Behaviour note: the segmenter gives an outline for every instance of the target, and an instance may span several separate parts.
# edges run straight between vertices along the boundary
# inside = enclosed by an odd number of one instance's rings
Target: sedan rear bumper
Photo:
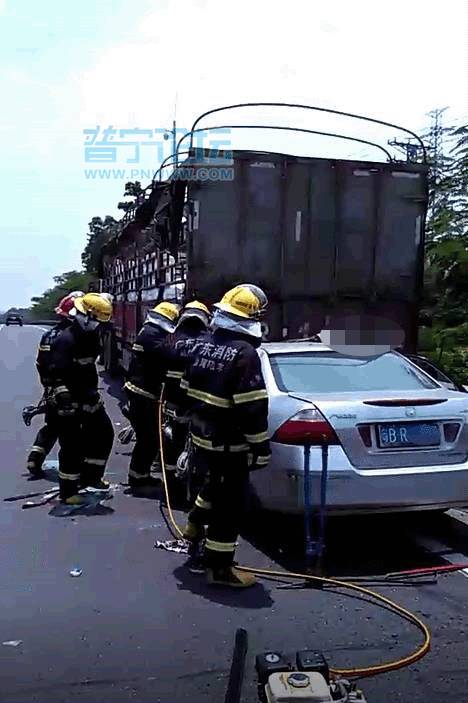
[[[348,514],[434,510],[444,510],[455,507],[468,506],[468,463],[433,467],[417,467],[393,469],[363,470],[359,471],[350,465],[341,447],[332,445],[329,449],[329,467],[327,491],[327,508],[329,513]],[[304,510],[304,491],[303,452],[301,447],[288,447],[276,445],[279,449],[273,452],[273,462],[266,469],[252,474],[252,484],[264,508],[288,514],[301,514]],[[313,506],[318,504],[320,493],[321,449],[315,446],[311,451],[311,491]],[[285,468],[286,457],[290,468]]]

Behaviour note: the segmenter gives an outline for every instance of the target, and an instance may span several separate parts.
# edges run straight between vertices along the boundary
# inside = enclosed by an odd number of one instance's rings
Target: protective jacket
[[[46,390],[50,387],[52,381],[48,374],[49,369],[51,344],[61,332],[71,326],[72,322],[71,320],[64,318],[59,321],[56,325],[42,335],[39,345],[36,361],[36,367],[42,384]]]
[[[191,431],[193,443],[199,447],[210,451],[249,452],[252,456],[252,462],[257,469],[267,464],[270,457],[268,430],[268,396],[257,351],[247,336],[230,331],[218,329],[199,340],[187,340],[190,359],[180,386],[186,391],[191,404]]]
[[[165,353],[163,343],[169,333],[151,322],[146,322],[140,331],[132,348],[132,356],[125,386],[126,390],[152,400],[156,400],[159,398],[161,386],[165,376]]]
[[[98,376],[96,366],[96,360],[100,352],[98,332],[84,332],[76,322],[73,322],[57,333],[48,338],[48,343],[41,345],[39,354],[43,353],[38,360],[38,367],[41,378],[45,380],[52,390],[55,397],[64,393],[70,396],[72,401],[86,406],[96,404],[99,399],[98,386]]]
[[[192,349],[197,341],[208,340],[209,334],[206,329],[199,331],[195,331],[191,326],[183,326],[167,337],[165,346],[166,350],[166,362],[167,366],[164,397],[168,407],[175,409],[178,415],[184,415],[187,410],[187,394],[180,386],[182,378],[189,362]]]

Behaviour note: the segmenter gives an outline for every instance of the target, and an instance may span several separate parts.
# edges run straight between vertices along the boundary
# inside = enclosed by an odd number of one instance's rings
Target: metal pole
[[[310,445],[304,445],[304,484],[303,488],[304,498],[304,517],[305,539],[306,570],[310,570],[312,566],[312,561],[314,554],[314,547],[311,534],[311,521],[312,517],[311,502],[310,477]]]
[[[173,142],[172,153],[174,154],[176,153],[177,145],[176,125],[176,121],[174,118],[173,123],[173,130],[172,128]]]
[[[324,443],[322,445],[322,465],[321,470],[320,493],[319,527],[318,546],[317,550],[320,568],[325,545],[326,508],[327,500],[328,463],[328,444]]]

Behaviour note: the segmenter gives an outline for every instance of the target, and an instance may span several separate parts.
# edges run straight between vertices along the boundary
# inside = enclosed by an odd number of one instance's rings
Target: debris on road
[[[2,646],[17,647],[24,641],[20,640],[9,640],[11,641],[6,641],[2,642]]]
[[[82,570],[76,567],[69,572],[69,575],[72,577],[80,577],[82,574]]]
[[[188,549],[189,545],[187,541],[183,540],[171,540],[161,541],[157,540],[154,546],[157,548],[167,551],[185,554],[188,554]]]
[[[45,505],[53,500],[58,497],[59,491],[58,487],[55,489],[50,491],[42,494],[37,500],[28,500],[22,505],[22,509],[27,509],[40,506]]]

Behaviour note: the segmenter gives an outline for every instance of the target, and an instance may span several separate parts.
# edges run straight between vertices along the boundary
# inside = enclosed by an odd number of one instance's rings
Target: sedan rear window
[[[388,353],[375,357],[364,359],[346,356],[333,352],[270,354],[270,361],[275,379],[280,390],[291,392],[323,392],[384,391],[388,390],[403,391],[438,388],[439,386],[420,372],[401,357],[393,353]]]

